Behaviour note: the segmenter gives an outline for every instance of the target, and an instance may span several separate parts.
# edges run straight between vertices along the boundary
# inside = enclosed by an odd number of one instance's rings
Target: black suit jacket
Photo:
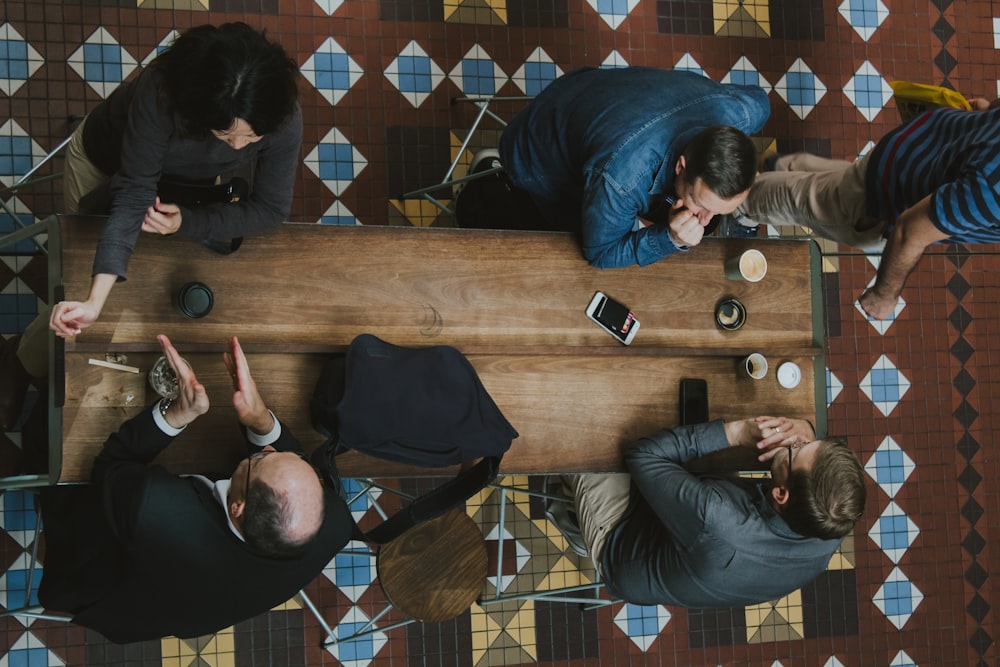
[[[42,506],[46,538],[46,555],[38,599],[46,608],[74,614],[73,622],[93,629],[119,644],[168,636],[191,637],[210,634],[284,603],[315,578],[351,537],[353,522],[345,502],[332,492],[327,492],[324,524],[303,555],[290,559],[273,559],[258,553],[230,531],[223,508],[202,480],[177,476],[149,462],[173,440],[156,426],[150,411],[145,410],[108,439],[96,460],[91,487],[57,487],[43,491]],[[278,450],[300,450],[300,445],[282,424],[282,436],[274,446]]]

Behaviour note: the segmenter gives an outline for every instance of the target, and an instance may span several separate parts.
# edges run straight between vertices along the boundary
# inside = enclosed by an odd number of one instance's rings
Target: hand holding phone
[[[629,346],[639,328],[640,324],[636,317],[626,306],[597,291],[586,310],[587,316],[622,343]]]

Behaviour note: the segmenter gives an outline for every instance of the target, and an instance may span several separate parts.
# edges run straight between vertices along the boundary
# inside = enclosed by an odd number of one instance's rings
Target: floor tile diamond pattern
[[[916,468],[913,461],[899,446],[891,436],[886,436],[879,446],[869,459],[865,465],[865,469],[869,475],[890,498],[894,498],[903,484]]]
[[[805,119],[826,94],[827,88],[802,59],[798,58],[792,64],[776,85],[774,89],[800,119]]]
[[[670,620],[671,616],[670,612],[663,606],[643,606],[627,603],[614,615],[614,624],[637,646],[643,651],[647,651]]]
[[[13,96],[23,85],[44,63],[44,59],[34,47],[24,39],[20,33],[8,22],[0,26],[0,89],[8,96]]]
[[[546,52],[538,46],[516,71],[511,78],[522,94],[529,96],[537,96],[546,86],[564,73]]]
[[[839,13],[864,41],[868,41],[874,33],[889,16],[889,10],[881,0],[844,0],[838,7]]]
[[[881,355],[876,361],[860,383],[861,390],[884,416],[888,416],[894,410],[911,386],[910,382],[896,367],[886,355]]]
[[[385,70],[384,75],[415,108],[420,106],[440,83],[444,80],[445,76],[440,68],[415,40],[406,45],[403,49]]]
[[[368,163],[364,156],[349,142],[339,130],[332,128],[316,146],[307,155],[304,162],[306,167],[316,175],[335,195],[340,196],[343,192],[365,168]]]
[[[844,93],[861,114],[870,122],[880,113],[892,96],[892,90],[888,83],[869,61],[865,61],[847,83],[844,88]]]
[[[616,30],[628,16],[639,5],[639,0],[586,0],[588,4],[612,30]]]
[[[902,629],[923,600],[923,593],[906,576],[899,567],[895,567],[889,574],[885,581],[875,594],[873,600],[875,605],[897,629]]]
[[[91,34],[79,48],[71,53],[67,61],[70,67],[94,90],[104,99],[139,66],[137,62],[117,41],[105,28],[101,27]]]
[[[920,532],[916,525],[895,502],[891,501],[869,531],[869,536],[894,564],[898,564],[902,556],[913,543]]]
[[[300,69],[303,77],[316,88],[319,93],[332,105],[336,105],[343,97],[361,78],[364,72],[362,68],[340,45],[333,37],[328,37],[302,65]]]
[[[494,62],[483,48],[477,44],[473,46],[450,72],[449,77],[467,97],[490,97],[495,95],[509,79],[499,65]]]

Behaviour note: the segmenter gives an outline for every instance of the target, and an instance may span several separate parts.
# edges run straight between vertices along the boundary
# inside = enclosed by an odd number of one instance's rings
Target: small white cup
[[[725,265],[725,273],[727,278],[734,280],[739,280],[751,282],[758,282],[763,279],[767,271],[767,262],[765,256],[759,250],[749,249],[737,256],[729,259]]]
[[[787,361],[779,365],[776,372],[778,381],[781,386],[785,388],[790,389],[797,387],[800,383],[802,378],[801,370],[798,365],[791,361]]]
[[[761,380],[767,375],[768,369],[768,363],[766,357],[759,353],[752,353],[743,359],[740,363],[740,367],[741,373],[745,376],[755,380]]]

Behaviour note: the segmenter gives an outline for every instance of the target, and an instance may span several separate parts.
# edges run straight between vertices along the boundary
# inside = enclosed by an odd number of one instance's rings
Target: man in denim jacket
[[[591,265],[600,268],[648,264],[699,243],[712,216],[732,213],[745,198],[756,172],[756,150],[746,134],[760,131],[770,114],[767,93],[758,87],[720,84],[691,72],[634,67],[619,69],[578,69],[557,79],[516,116],[503,133],[499,157],[513,185],[528,192],[553,229],[582,233],[583,254]]]

